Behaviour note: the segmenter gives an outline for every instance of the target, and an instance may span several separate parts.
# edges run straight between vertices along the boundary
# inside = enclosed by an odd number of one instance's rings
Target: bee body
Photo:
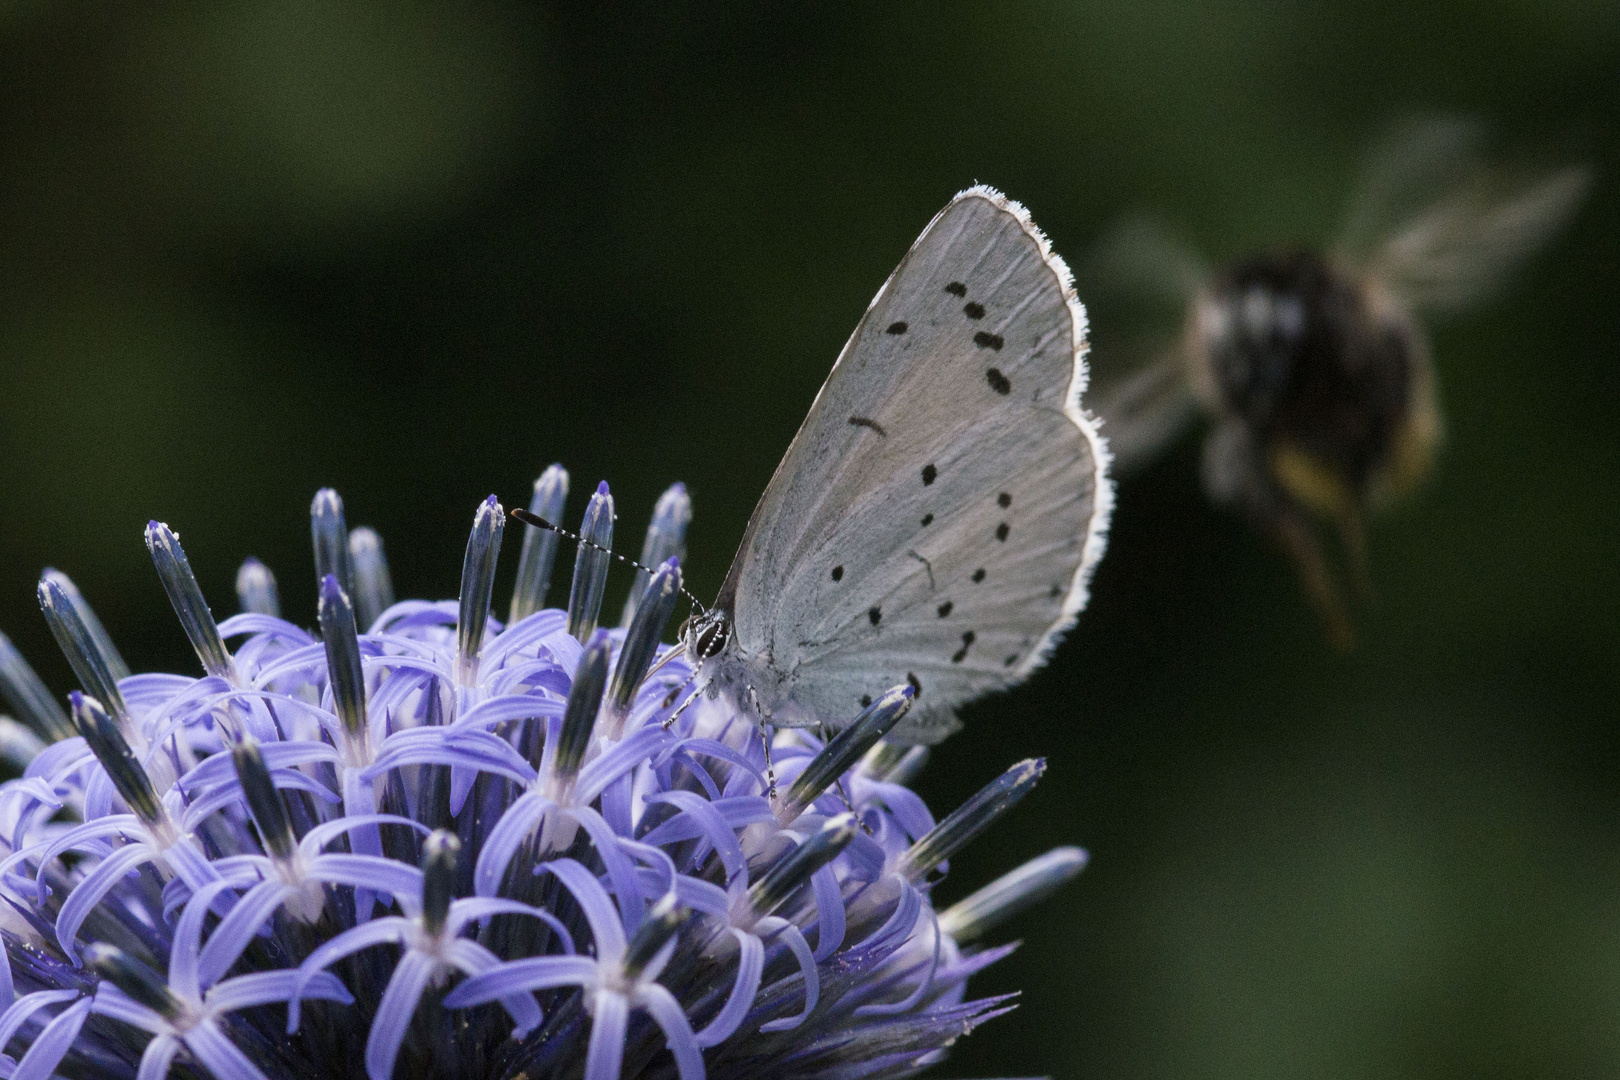
[[[1215,500],[1268,517],[1277,495],[1272,486],[1320,514],[1339,519],[1351,507],[1380,505],[1413,485],[1427,471],[1440,431],[1427,341],[1415,319],[1379,283],[1344,272],[1320,253],[1296,249],[1249,257],[1232,264],[1197,294],[1186,322],[1189,383],[1218,428],[1206,454],[1205,480]],[[1242,435],[1218,432],[1240,426]]]
[[[1116,476],[1152,459],[1201,416],[1210,423],[1203,447],[1203,485],[1214,502],[1240,511],[1285,549],[1335,642],[1346,646],[1352,637],[1349,610],[1318,531],[1324,520],[1336,533],[1357,596],[1368,596],[1364,519],[1415,487],[1430,471],[1443,432],[1428,341],[1421,320],[1479,303],[1570,218],[1588,186],[1584,168],[1525,173],[1489,167],[1480,154],[1480,126],[1464,121],[1431,119],[1400,126],[1368,162],[1344,237],[1331,251],[1294,246],[1245,256],[1217,269],[1151,220],[1127,222],[1082,267],[1086,295],[1104,298],[1094,312],[1093,392],[1115,455]],[[1158,309],[1148,321],[1179,320],[1180,331],[1169,336],[1113,334],[1108,300],[1121,301],[1116,313]]]

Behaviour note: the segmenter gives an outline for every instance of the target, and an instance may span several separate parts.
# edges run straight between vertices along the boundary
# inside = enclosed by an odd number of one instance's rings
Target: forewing
[[[1103,442],[1078,403],[1084,383],[1084,316],[1065,268],[1020,206],[981,186],[960,194],[927,228],[867,309],[757,508],[719,603],[732,607],[740,652],[779,673],[788,696],[808,715],[780,719],[841,726],[858,712],[863,698],[910,679],[920,690],[905,733],[919,741],[935,741],[952,727],[955,705],[1021,680],[1036,668],[1085,603],[1090,573],[1102,553],[1112,500]]]

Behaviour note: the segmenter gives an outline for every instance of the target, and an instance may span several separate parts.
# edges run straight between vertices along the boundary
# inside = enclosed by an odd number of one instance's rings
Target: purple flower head
[[[882,741],[913,703],[910,685],[889,690],[829,741],[800,730],[763,734],[756,719],[700,692],[680,647],[660,644],[682,597],[680,564],[692,502],[681,484],[659,499],[618,628],[599,628],[613,543],[613,497],[602,483],[585,506],[567,609],[545,609],[559,534],[525,525],[508,622],[496,618],[492,589],[507,517],[493,495],[476,509],[457,601],[396,601],[380,537],[347,526],[341,499],[326,489],[312,503],[318,637],[281,618],[276,577],[252,558],[236,577],[241,613],[216,624],[174,530],[153,521],[145,541],[202,675],[131,674],[90,607],[64,574],[45,572],[39,602],[80,683],[66,710],[0,635],[0,693],[18,719],[0,718],[0,755],[23,774],[0,790],[0,1076],[41,1080],[57,1075],[155,1080],[175,1070],[219,1079],[329,1077],[581,1078],[905,1077],[939,1060],[957,1037],[1009,1007],[1005,998],[969,999],[967,978],[1009,951],[979,944],[988,931],[1080,870],[1085,854],[1066,847],[1016,870],[942,913],[930,898],[952,855],[1029,792],[1045,763],[1020,762],[939,823],[908,785],[928,752]],[[529,514],[556,522],[567,500],[568,474],[554,465],[536,483]]]

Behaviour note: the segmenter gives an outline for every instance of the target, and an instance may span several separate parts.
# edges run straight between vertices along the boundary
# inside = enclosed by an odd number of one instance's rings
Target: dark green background
[[[683,478],[695,497],[689,576],[700,595],[717,588],[749,511],[845,337],[910,240],[955,190],[982,179],[1026,202],[1062,252],[1079,255],[1119,213],[1155,209],[1216,258],[1268,240],[1330,238],[1348,196],[1358,151],[1391,117],[1415,109],[1465,110],[1489,120],[1502,147],[1593,163],[1598,181],[1580,218],[1499,303],[1439,328],[1434,338],[1450,441],[1428,488],[1372,531],[1372,563],[1381,598],[1349,656],[1329,650],[1286,565],[1251,532],[1202,502],[1192,442],[1126,486],[1091,608],[1049,669],[1018,693],[977,706],[925,774],[925,794],[943,809],[1022,755],[1048,755],[1048,779],[1015,815],[956,864],[949,897],[1058,842],[1088,845],[1094,865],[1060,897],[1007,929],[1026,945],[979,987],[1026,990],[1023,1007],[963,1043],[945,1075],[1418,1078],[1613,1075],[1620,1066],[1620,748],[1617,730],[1616,288],[1620,8],[1610,0],[1285,5],[1237,2],[503,6],[241,0],[110,15],[108,5],[13,2],[0,7],[0,621],[59,692],[71,685],[32,600],[43,564],[72,574],[137,668],[196,669],[141,545],[149,516],[178,528],[215,610],[230,610],[237,561],[256,553],[277,570],[290,618],[313,619],[307,502],[326,483],[385,538],[401,595],[451,596],[473,507],[492,490],[511,505],[551,459],[571,468],[577,493],[605,476],[621,500],[621,547],[635,548],[656,493]]]

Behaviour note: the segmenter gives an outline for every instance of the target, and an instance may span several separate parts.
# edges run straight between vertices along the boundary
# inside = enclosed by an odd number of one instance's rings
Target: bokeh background
[[[1378,600],[1349,655],[1329,649],[1287,566],[1260,538],[1201,499],[1193,440],[1126,485],[1092,606],[1049,668],[1025,689],[970,709],[966,732],[937,752],[922,785],[936,809],[950,806],[1019,756],[1047,755],[1047,781],[1006,823],[955,863],[948,899],[1056,843],[1084,843],[1094,864],[1058,898],[1007,928],[1026,948],[981,979],[982,991],[1025,990],[1022,1008],[963,1041],[944,1074],[1113,1078],[1613,1076],[1620,1067],[1620,639],[1616,262],[1620,252],[1620,8],[1610,0],[1317,4],[1192,0],[1133,3],[618,5],[228,0],[117,6],[13,1],[0,7],[0,623],[60,693],[72,685],[32,599],[45,564],[71,573],[137,669],[195,669],[140,540],[150,516],[177,527],[216,611],[232,611],[234,567],[251,552],[277,570],[290,618],[314,620],[306,507],[317,486],[340,488],[352,522],[382,531],[401,595],[452,596],[473,507],[492,490],[511,506],[550,460],[569,466],[577,493],[606,477],[619,498],[621,547],[634,548],[658,491],[682,478],[697,504],[687,570],[699,595],[717,588],[751,508],[848,332],[911,239],[955,190],[982,179],[1026,202],[1062,253],[1080,254],[1123,212],[1156,211],[1215,259],[1270,241],[1330,239],[1341,219],[1361,148],[1395,115],[1459,110],[1488,120],[1502,149],[1593,164],[1597,184],[1575,225],[1495,303],[1435,330],[1450,442],[1430,485],[1371,534]]]

